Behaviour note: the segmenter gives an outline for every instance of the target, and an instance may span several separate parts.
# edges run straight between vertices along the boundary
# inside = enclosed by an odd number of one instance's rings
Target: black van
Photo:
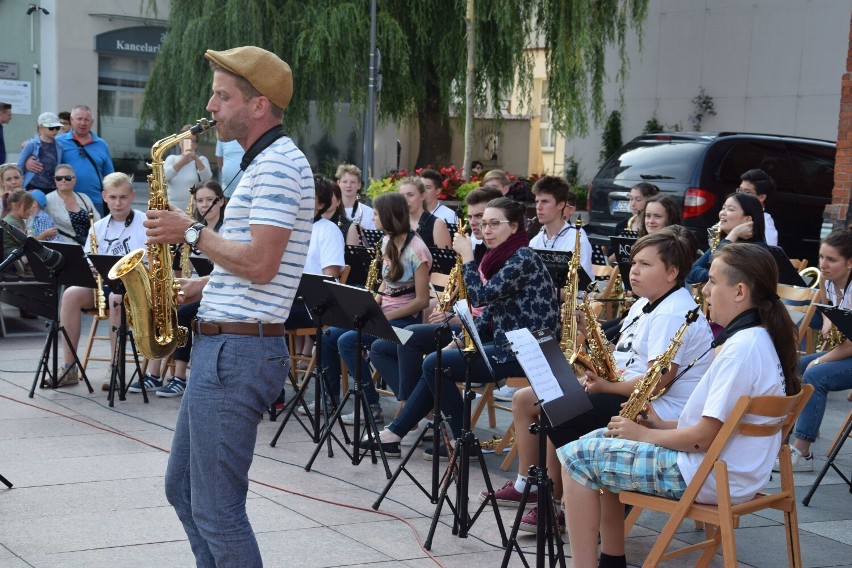
[[[683,224],[693,230],[704,248],[707,240],[707,229],[716,223],[724,198],[738,187],[741,173],[756,167],[767,172],[776,182],[777,192],[767,198],[766,209],[772,216],[779,234],[779,244],[790,258],[807,258],[812,266],[816,263],[825,205],[830,204],[834,180],[835,142],[786,136],[726,132],[712,133],[687,133],[674,132],[645,135],[635,138],[607,160],[590,185],[588,203],[590,232],[612,236],[618,221],[630,215],[629,188],[640,182],[649,182],[677,198],[683,209]]]

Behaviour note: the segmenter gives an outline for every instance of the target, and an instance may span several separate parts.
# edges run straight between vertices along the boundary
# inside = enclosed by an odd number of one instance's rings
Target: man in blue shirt
[[[115,171],[110,155],[107,143],[91,131],[93,116],[91,109],[84,105],[77,105],[71,110],[71,132],[57,136],[56,141],[62,147],[63,160],[74,168],[77,176],[75,191],[88,195],[92,201],[94,205],[103,209],[102,182],[104,176]],[[35,171],[30,168],[29,159],[25,168],[29,171]]]

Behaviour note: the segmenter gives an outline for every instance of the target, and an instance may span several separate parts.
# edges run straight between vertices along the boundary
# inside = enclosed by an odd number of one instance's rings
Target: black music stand
[[[852,494],[852,479],[842,472],[834,462],[845,442],[852,432],[852,420],[847,419],[845,424],[830,452],[827,461],[813,483],[802,502],[804,506],[808,506],[810,501],[829,469],[833,469],[849,487]],[[847,337],[852,337],[852,311],[841,307],[821,304],[815,304],[819,311],[835,324],[840,332]]]
[[[139,354],[137,350],[133,333],[128,327],[127,316],[123,301],[120,301],[109,308],[119,310],[119,326],[115,329],[116,337],[112,358],[108,399],[110,407],[114,406],[115,393],[117,392],[121,401],[126,400],[127,387],[131,384],[126,381],[126,346],[129,339],[136,369],[131,376],[131,383],[134,376],[138,376],[142,391],[144,404],[149,401],[139,360]],[[89,257],[98,272],[109,286],[112,292],[124,296],[126,290],[121,280],[109,280],[109,272],[122,257],[114,255],[96,255],[90,254]]]
[[[526,558],[517,540],[517,536],[533,484],[537,486],[537,509],[545,522],[539,522],[536,528],[536,568],[545,568],[545,546],[552,566],[557,564],[564,568],[565,564],[564,547],[558,525],[553,496],[553,483],[547,472],[547,438],[554,439],[554,426],[560,425],[592,408],[592,404],[577,378],[549,329],[530,332],[531,341],[512,342],[513,350],[528,377],[541,409],[539,423],[530,425],[529,430],[538,437],[538,465],[530,466],[528,477],[504,553],[502,568],[507,567],[513,551],[517,552],[524,566],[529,568]],[[520,333],[510,332],[510,336],[524,336],[523,329]],[[549,367],[552,377],[548,377],[545,367]],[[558,392],[560,396],[553,396]]]
[[[556,289],[559,290],[565,286],[568,275],[568,267],[573,255],[573,251],[566,251],[534,248],[533,251],[540,257],[549,273]],[[590,275],[580,266],[577,272],[579,278],[577,290],[580,291],[586,289],[592,281]]]
[[[462,350],[465,367],[463,398],[462,430],[451,451],[449,464],[446,469],[428,535],[424,543],[424,548],[429,551],[445,501],[454,515],[452,534],[466,539],[470,529],[488,505],[492,506],[503,546],[507,544],[506,534],[480,443],[473,432],[471,425],[472,403],[475,397],[471,384],[471,368],[475,357],[481,357],[485,363],[492,381],[496,383],[496,377],[488,360],[469,311],[460,307],[467,302],[459,302],[453,307],[465,330],[473,339],[474,348]],[[471,450],[477,455],[486,487],[486,497],[471,517],[469,513],[469,490]],[[454,506],[446,496],[454,477],[456,482],[456,498]],[[439,460],[438,453],[433,453],[433,460]]]
[[[376,253],[374,249],[369,249],[361,246],[345,245],[344,258],[346,265],[350,266],[350,272],[347,278],[347,284],[354,286],[365,286],[370,266],[374,262]]]
[[[297,394],[285,413],[282,423],[270,444],[274,448],[287,423],[299,403],[303,406],[311,426],[310,430],[296,414],[296,418],[309,435],[314,443],[319,442],[323,425],[329,426],[329,415],[335,411],[336,407],[329,408],[327,401],[331,400],[333,406],[333,397],[329,397],[330,389],[326,369],[322,364],[323,332],[323,317],[326,312],[334,308],[334,301],[325,283],[335,281],[331,276],[303,273],[296,294],[296,300],[301,299],[309,311],[316,329],[316,364],[312,373],[304,378],[300,388],[291,369],[288,374],[292,385]],[[315,389],[314,413],[312,417],[303,398],[313,376],[318,377]],[[350,441],[341,418],[338,422],[343,433],[345,443],[349,445]],[[330,436],[327,440],[329,458],[334,456]],[[344,315],[338,315],[338,319],[346,317]]]
[[[372,506],[373,510],[378,510],[383,500],[402,473],[406,474],[413,482],[429,499],[432,504],[437,504],[440,487],[440,460],[433,457],[438,455],[440,443],[448,436],[446,432],[447,427],[441,412],[442,384],[441,378],[446,372],[442,366],[442,348],[448,341],[448,335],[452,332],[448,320],[436,327],[434,333],[436,345],[436,354],[435,383],[433,401],[433,417],[421,432],[385,487]],[[433,453],[431,485],[431,490],[427,490],[413,475],[406,467],[407,464],[415,453],[426,436],[428,432],[432,432],[432,449]]]
[[[54,250],[63,256],[64,262],[59,269],[50,269],[35,255],[28,255],[35,280],[52,284],[55,301],[53,317],[48,325],[48,334],[29,395],[33,399],[36,386],[56,388],[59,380],[58,369],[58,349],[60,332],[74,357],[74,364],[78,369],[90,393],[94,392],[65,328],[61,326],[59,321],[60,297],[60,286],[77,286],[95,288],[95,281],[90,268],[84,257],[81,245],[46,241],[43,245]]]
[[[365,332],[375,337],[398,343],[402,343],[370,291],[343,284],[332,282],[324,284],[330,292],[336,307],[332,313],[342,312],[346,319],[339,322],[328,320],[326,324],[357,331],[356,353],[362,353],[362,337]],[[353,368],[354,378],[348,391],[340,402],[305,468],[306,472],[310,470],[322,446],[332,433],[331,425],[337,422],[350,396],[355,398],[354,405],[353,450],[351,454],[352,464],[358,466],[369,451],[373,463],[377,463],[376,448],[378,448],[385,470],[387,479],[391,479],[391,473],[384,450],[379,442],[378,428],[361,385],[361,367],[360,362]],[[363,410],[365,418],[365,433],[361,429],[361,414]],[[365,434],[367,445],[362,454],[360,444]]]
[[[441,249],[433,247],[428,247],[432,256],[433,262],[431,268],[431,272],[435,272],[443,274],[449,274],[455,264],[457,259],[457,255],[453,249]]]

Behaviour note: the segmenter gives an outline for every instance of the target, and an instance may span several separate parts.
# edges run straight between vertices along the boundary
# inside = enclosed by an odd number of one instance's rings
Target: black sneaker
[[[142,383],[147,391],[151,391],[155,389],[158,389],[163,386],[163,380],[159,377],[155,377],[147,372],[141,381],[137,381],[133,383],[128,387],[127,391],[133,393],[142,393]]]
[[[387,458],[401,458],[401,448],[399,442],[380,442],[382,450]],[[378,454],[379,450],[378,444],[377,446],[375,442],[370,446],[370,449],[374,449]]]
[[[439,460],[442,461],[448,461],[448,450],[446,444],[440,443],[438,448]],[[434,448],[432,444],[428,444],[424,450],[423,455],[424,460],[433,461],[433,450]]]

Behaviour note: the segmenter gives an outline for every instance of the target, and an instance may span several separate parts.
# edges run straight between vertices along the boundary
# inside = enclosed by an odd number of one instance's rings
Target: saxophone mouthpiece
[[[202,118],[197,121],[195,125],[191,127],[190,131],[195,135],[197,135],[210,129],[214,127],[217,122],[216,120],[204,118]]]

